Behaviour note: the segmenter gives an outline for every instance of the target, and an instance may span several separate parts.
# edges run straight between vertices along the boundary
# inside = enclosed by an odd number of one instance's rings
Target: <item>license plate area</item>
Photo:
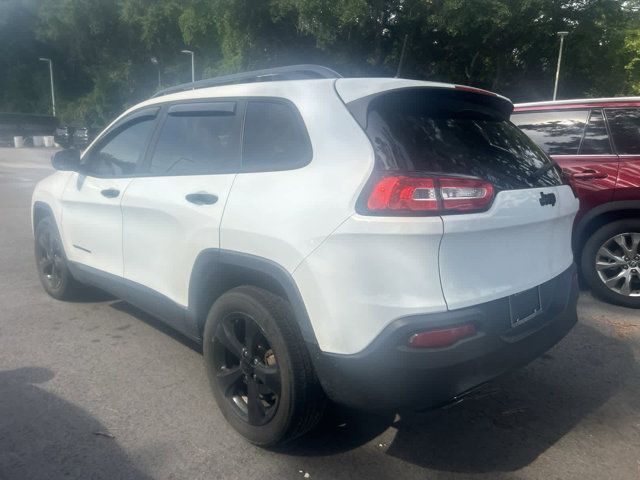
[[[509,296],[509,306],[511,327],[514,328],[519,326],[527,322],[537,316],[541,310],[541,302],[540,287],[534,287],[534,288]]]

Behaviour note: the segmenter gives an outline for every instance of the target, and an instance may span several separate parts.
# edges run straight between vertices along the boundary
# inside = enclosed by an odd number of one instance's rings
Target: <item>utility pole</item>
[[[52,109],[52,113],[54,117],[56,116],[55,105],[54,83],[52,69],[52,63],[51,59],[47,58],[40,57],[39,60],[44,62],[48,62],[49,67],[50,81],[51,93]]]
[[[554,89],[553,96],[553,101],[556,101],[559,80],[559,76],[561,67],[564,39],[568,34],[569,32],[564,31],[556,32],[560,38],[560,43],[558,59],[557,64],[557,68],[556,72]]]
[[[194,66],[194,52],[190,50],[188,50],[184,49],[186,50],[181,50],[181,53],[188,54],[192,55],[191,56],[191,73],[192,83],[196,82],[195,81]]]

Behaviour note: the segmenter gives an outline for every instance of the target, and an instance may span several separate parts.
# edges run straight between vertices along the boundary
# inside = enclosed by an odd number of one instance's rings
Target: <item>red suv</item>
[[[516,105],[511,120],[518,126],[561,166],[579,197],[581,206],[574,225],[573,246],[584,278],[594,292],[604,299],[623,306],[640,308],[640,97],[559,101],[521,104]]]

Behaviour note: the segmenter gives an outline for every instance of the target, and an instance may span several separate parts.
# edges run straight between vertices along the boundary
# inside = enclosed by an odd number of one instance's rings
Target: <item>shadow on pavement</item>
[[[157,318],[124,301],[118,300],[110,305],[110,307],[130,315],[172,338],[198,353],[202,354],[202,346],[193,340],[174,329]]]
[[[622,388],[627,379],[637,377],[638,372],[632,352],[625,343],[603,335],[589,326],[579,324],[560,344],[531,365],[495,380],[465,401],[454,406],[425,413],[405,414],[394,424],[390,418],[373,417],[365,414],[352,416],[347,428],[341,429],[330,423],[286,449],[285,453],[293,455],[329,455],[350,450],[371,440],[391,426],[396,429],[395,437],[387,449],[386,454],[418,466],[438,471],[464,474],[492,472],[489,476],[517,470],[527,466],[569,432],[584,418],[598,409]],[[634,419],[640,409],[640,395],[626,410],[618,410],[608,424],[624,424]],[[376,466],[360,470],[365,478],[376,478]],[[339,463],[345,460],[335,455],[334,461]]]
[[[110,435],[105,427],[88,413],[35,385],[50,380],[55,375],[48,369],[34,367],[0,371],[0,479],[43,479],[66,478],[117,479],[145,479],[149,477],[135,467],[118,445],[116,439],[95,434],[100,431]]]

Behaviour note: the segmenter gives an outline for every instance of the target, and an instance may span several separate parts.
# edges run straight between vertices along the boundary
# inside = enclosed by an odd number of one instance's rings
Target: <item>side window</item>
[[[306,130],[299,116],[292,106],[281,101],[249,101],[246,112],[243,142],[243,171],[258,171],[281,170],[298,168],[309,163],[312,156],[312,150]]]
[[[148,139],[156,118],[145,117],[126,125],[97,150],[91,152],[86,169],[87,175],[95,175],[103,177],[116,177],[132,175],[143,156]]]
[[[611,146],[602,111],[599,109],[593,109],[591,113],[585,132],[584,138],[580,147],[580,155],[610,154],[612,153]]]
[[[238,170],[240,159],[240,125],[235,110],[235,102],[221,102],[208,108],[206,104],[194,104],[171,107],[163,125],[154,150],[149,167],[149,175],[190,175],[224,173]]]
[[[567,110],[567,111],[520,113],[514,113],[510,119],[549,155],[577,155],[587,120],[588,110]]]
[[[640,108],[628,108],[624,109],[606,109],[606,114],[614,145],[618,154],[623,155],[640,155]]]

